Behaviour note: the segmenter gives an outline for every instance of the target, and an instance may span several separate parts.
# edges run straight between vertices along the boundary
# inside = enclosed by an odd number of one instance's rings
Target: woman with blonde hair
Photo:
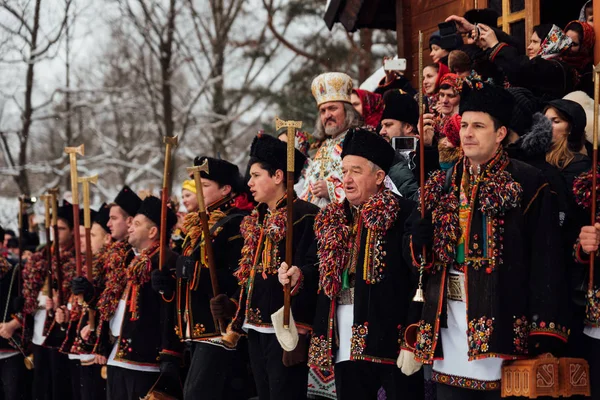
[[[546,155],[546,161],[560,170],[567,183],[568,190],[571,191],[574,178],[590,168],[591,162],[584,147],[585,141],[585,128],[587,120],[584,109],[577,103],[570,100],[558,99],[549,102],[545,109],[544,114],[552,123],[552,131],[553,133],[551,150]]]

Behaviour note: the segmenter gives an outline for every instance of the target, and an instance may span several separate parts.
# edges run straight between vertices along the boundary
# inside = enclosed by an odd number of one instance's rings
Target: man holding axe
[[[194,161],[194,167],[187,168],[195,180],[185,181],[185,188],[196,195],[198,207],[186,215],[183,224],[184,239],[182,253],[177,262],[176,281],[171,279],[169,272],[154,270],[152,277],[153,288],[169,297],[174,291],[177,320],[174,328],[180,339],[189,343],[191,351],[191,362],[184,388],[184,399],[198,399],[232,400],[246,398],[240,383],[245,374],[241,354],[223,344],[221,335],[238,306],[229,299],[234,297],[238,289],[237,281],[233,274],[237,268],[243,243],[240,233],[240,223],[253,207],[243,193],[243,181],[237,166],[227,161],[209,157],[197,157]],[[208,231],[209,240],[205,240]]]
[[[287,196],[287,185],[293,185],[300,175],[306,158],[295,149],[293,174],[290,180],[286,175],[287,167],[287,153],[286,144],[269,135],[259,134],[252,143],[249,163],[250,179],[248,184],[255,201],[260,204],[242,221],[241,230],[244,242],[240,267],[236,273],[241,289],[238,311],[223,340],[232,343],[236,335],[247,332],[250,360],[258,393],[260,399],[306,399],[308,372],[306,365],[308,333],[311,329],[316,299],[318,272],[316,265],[316,244],[313,228],[314,218],[318,211],[317,207],[307,202]],[[291,311],[300,337],[295,347],[285,352],[276,337],[271,315],[284,306],[284,293],[276,275],[287,255],[286,238],[288,230],[293,236],[293,257],[289,272],[300,271],[290,281]],[[292,230],[287,224],[287,201],[292,201]]]

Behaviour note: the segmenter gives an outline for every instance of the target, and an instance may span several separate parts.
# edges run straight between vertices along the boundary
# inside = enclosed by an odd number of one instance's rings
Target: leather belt
[[[450,300],[457,301],[466,302],[465,281],[464,275],[460,275],[450,274],[448,277],[448,285],[447,298]]]
[[[341,305],[350,305],[354,304],[354,288],[348,288],[350,289],[345,289],[341,291],[339,296],[338,299],[338,304]]]

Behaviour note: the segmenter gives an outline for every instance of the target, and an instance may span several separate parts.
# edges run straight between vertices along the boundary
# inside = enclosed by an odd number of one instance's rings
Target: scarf
[[[592,71],[584,71],[593,61],[593,51],[595,43],[595,35],[593,27],[586,22],[572,21],[564,28],[566,33],[572,25],[579,24],[583,31],[583,36],[580,40],[580,46],[578,52],[567,51],[562,57],[563,61],[575,69],[576,69],[579,74]]]
[[[100,296],[97,305],[101,320],[105,321],[109,321],[114,314],[127,284],[125,272],[126,266],[124,265],[131,247],[126,240],[111,243],[107,250],[108,254],[104,266],[104,270],[107,277],[105,289]]]
[[[564,31],[554,24],[551,29],[547,35],[542,42],[538,55],[545,59],[551,59],[559,57],[563,53],[572,45],[572,40],[566,35]]]
[[[353,91],[360,99],[362,106],[362,115],[366,126],[370,126],[375,128],[379,125],[384,109],[384,104],[383,97],[379,94],[364,90],[358,89],[353,89]]]
[[[338,295],[343,285],[344,272],[348,268],[353,248],[356,242],[360,246],[359,240],[351,240],[352,223],[349,219],[346,210],[348,202],[341,203],[330,203],[316,216],[314,230],[318,241],[319,273],[319,291],[323,291],[331,300]],[[367,240],[364,261],[363,279],[369,284],[376,284],[384,278],[385,264],[383,260],[384,254],[380,246],[384,234],[394,223],[400,210],[399,202],[394,194],[388,189],[383,189],[361,206],[356,218],[359,218],[357,235],[361,235],[362,225],[367,229]]]

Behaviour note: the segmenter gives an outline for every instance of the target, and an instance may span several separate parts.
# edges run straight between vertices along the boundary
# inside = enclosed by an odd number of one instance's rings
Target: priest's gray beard
[[[316,128],[314,133],[314,137],[318,140],[322,140],[330,137],[335,136],[349,129],[359,127],[363,125],[363,119],[360,115],[354,108],[350,103],[344,103],[345,118],[342,126],[337,126],[329,128],[325,128],[322,123],[319,116],[318,116],[315,124]]]

